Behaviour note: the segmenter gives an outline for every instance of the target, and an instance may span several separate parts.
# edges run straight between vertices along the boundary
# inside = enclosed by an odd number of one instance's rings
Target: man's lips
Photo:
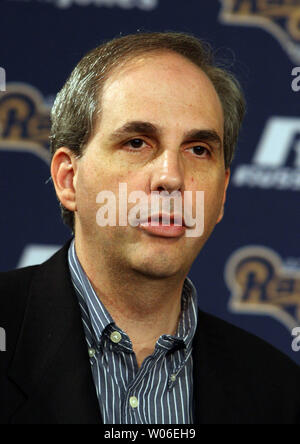
[[[169,215],[160,213],[159,215],[153,215],[149,217],[147,221],[141,221],[140,225],[141,229],[155,236],[172,238],[177,237],[181,237],[185,232],[186,226],[185,228],[184,219],[179,215],[173,215],[175,214]]]
[[[153,226],[171,227],[175,226],[175,227],[179,226],[183,227],[187,226],[185,224],[184,217],[178,214],[172,214],[161,213],[153,215],[152,215],[148,217],[148,219],[140,221],[140,225],[143,226]]]

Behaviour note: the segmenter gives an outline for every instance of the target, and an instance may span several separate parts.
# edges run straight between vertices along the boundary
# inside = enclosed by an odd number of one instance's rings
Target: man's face
[[[224,123],[221,103],[211,82],[199,68],[181,56],[171,53],[159,53],[136,58],[114,72],[105,84],[101,100],[101,116],[93,135],[85,149],[84,155],[76,163],[74,182],[76,193],[76,240],[89,246],[93,261],[97,255],[108,263],[135,270],[154,279],[173,276],[185,276],[216,224],[221,219],[229,175],[224,166],[224,157],[222,144]],[[117,198],[117,222],[118,218],[119,183],[126,183],[128,196],[132,191],[144,191],[150,200],[151,192],[165,190],[169,192],[179,190],[184,200],[184,191],[193,191],[194,208],[196,204],[196,191],[204,191],[204,234],[200,237],[188,237],[183,235],[176,237],[167,237],[153,234],[141,228],[130,226],[100,227],[96,221],[96,213],[101,205],[95,202],[98,193],[104,190],[111,190]],[[128,203],[128,211],[135,205]]]

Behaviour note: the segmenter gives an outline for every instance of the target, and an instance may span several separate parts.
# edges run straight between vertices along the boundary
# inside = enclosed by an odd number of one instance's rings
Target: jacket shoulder
[[[223,398],[222,420],[224,420],[223,416],[234,423],[253,424],[300,424],[300,394],[297,388],[300,378],[300,367],[288,357],[271,345],[254,335],[244,330],[214,316],[200,311],[195,354],[198,365],[200,380],[209,378],[209,390],[215,390],[215,403]],[[205,367],[205,372],[200,368]]]
[[[23,320],[29,294],[30,285],[34,274],[39,266],[32,266],[7,272],[0,272],[0,327],[4,329],[6,333],[7,343],[7,348],[11,349],[14,348],[21,326]]]
[[[35,266],[31,266],[4,272],[0,272],[0,289],[3,290],[5,289],[9,290],[13,290],[16,288],[25,281],[30,280],[30,279],[32,275],[39,266],[40,265],[33,265]]]
[[[205,328],[218,340],[223,342],[223,348],[227,350],[229,356],[231,356],[231,362],[238,370],[242,374],[257,381],[258,385],[266,383],[271,384],[275,387],[292,386],[295,382],[300,380],[300,367],[291,359],[272,345],[257,336],[227,322],[212,315],[208,314],[203,314],[202,319]]]
[[[47,277],[51,276],[51,272],[55,272],[66,269],[67,253],[71,240],[66,245],[59,250],[44,263],[5,272],[0,272],[0,320],[1,322],[3,310],[11,310],[15,311],[15,307],[23,303],[26,303],[27,298],[30,291],[31,282],[35,279],[35,277],[40,275],[40,279],[44,279]]]
[[[1,311],[0,311],[2,319],[3,310],[11,308],[15,308],[15,304],[22,299],[27,295],[30,283],[35,272],[39,266],[32,266],[23,268],[6,272],[0,272],[0,303]]]

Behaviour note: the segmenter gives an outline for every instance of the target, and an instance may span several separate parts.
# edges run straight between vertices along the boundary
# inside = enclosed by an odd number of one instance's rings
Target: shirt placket
[[[167,351],[160,348],[156,348],[153,354],[146,359],[139,370],[136,377],[128,387],[124,400],[122,411],[122,419],[123,423],[142,423],[140,418],[145,415],[141,413],[144,408],[141,401],[144,397],[140,390],[146,376],[149,379],[153,377],[153,370],[157,363],[159,365],[160,360],[164,359]],[[140,396],[137,395],[140,393]]]

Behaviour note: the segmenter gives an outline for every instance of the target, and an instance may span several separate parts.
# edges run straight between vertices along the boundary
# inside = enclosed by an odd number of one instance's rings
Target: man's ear
[[[219,216],[217,222],[218,224],[223,218],[224,214],[224,210],[226,199],[227,188],[228,188],[230,177],[230,169],[228,168],[225,172],[225,184],[223,198],[222,205]]]
[[[55,188],[57,196],[63,206],[67,209],[71,211],[76,211],[76,196],[75,183],[77,167],[77,160],[75,155],[70,149],[65,147],[60,147],[55,153],[52,159],[51,166],[51,174],[52,178]]]

